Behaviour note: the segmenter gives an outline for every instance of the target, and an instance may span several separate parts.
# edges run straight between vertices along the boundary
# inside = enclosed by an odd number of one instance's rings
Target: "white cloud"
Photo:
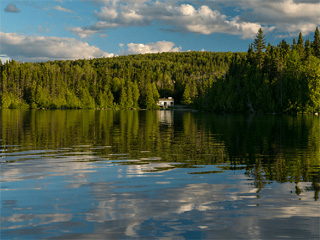
[[[102,7],[101,10],[101,12],[97,12],[96,10],[95,14],[96,14],[98,18],[108,21],[109,20],[116,19],[118,16],[118,14],[116,10],[115,9],[111,9],[106,7]]]
[[[256,22],[244,21],[238,17],[229,17],[216,10],[211,9],[206,5],[202,5],[197,8],[189,4],[172,5],[172,2],[158,2],[144,1],[127,1],[125,5],[119,1],[103,1],[104,5],[100,10],[100,12],[96,11],[95,14],[99,20],[95,25],[87,26],[78,29],[78,30],[80,36],[80,29],[85,30],[101,31],[102,30],[112,28],[149,25],[154,23],[168,26],[171,31],[190,32],[198,34],[226,33],[228,34],[239,35],[243,38],[254,38],[258,30],[262,25]],[[270,31],[275,28],[264,27]]]
[[[320,24],[320,2],[316,0],[239,0],[235,1],[231,0],[210,0],[198,1],[192,0],[187,2],[194,4],[186,4],[185,1],[178,1],[164,0],[160,1],[144,0],[135,1],[131,0],[122,1],[118,0],[94,0],[103,6],[95,14],[98,20],[94,25],[82,27],[85,30],[100,30],[114,28],[136,26],[144,26],[153,24],[164,25],[168,26],[170,31],[190,32],[192,33],[209,35],[215,33],[224,33],[234,35],[238,35],[242,38],[254,38],[259,28],[262,27],[266,33],[273,31],[279,35],[284,33],[288,34],[302,32],[306,34],[313,32],[316,26]],[[234,10],[233,15],[225,15],[223,6],[227,6]]]
[[[258,20],[266,24],[272,24],[276,27],[279,32],[284,32],[295,33],[302,32],[303,34],[307,34],[313,32],[318,24],[320,26],[320,2],[314,3],[298,3],[291,0],[285,0],[281,2],[266,2],[264,3],[260,1],[258,2],[261,7],[254,8],[254,12],[256,15]]]
[[[42,36],[29,36],[21,35],[13,33],[8,33],[0,32],[1,43],[0,48],[0,54],[4,54],[13,59],[20,61],[30,61],[32,62],[37,61],[60,60],[64,60],[71,59],[69,60],[82,59],[86,59],[102,57],[111,57],[114,55],[105,52],[94,46],[90,46],[88,43],[79,41],[75,39],[71,38],[46,37]]]
[[[91,35],[96,33],[100,33],[100,31],[96,30],[88,29],[77,27],[75,28],[71,28],[68,30],[75,34],[79,36],[81,38],[86,38]]]
[[[142,43],[131,43],[127,44],[128,49],[127,54],[142,54],[151,53],[170,52],[177,52],[181,51],[181,47],[175,47],[175,45],[173,42],[165,41],[159,41],[155,43],[140,44]]]
[[[56,10],[62,12],[73,13],[73,11],[69,9],[61,7],[62,6],[58,5],[54,7],[52,7]]]
[[[245,22],[256,23],[265,26],[273,27],[279,34],[285,33],[289,35],[296,35],[300,32],[307,34],[314,32],[315,28],[320,25],[320,0],[267,0],[269,1],[261,0],[239,0],[235,1],[227,0],[214,0],[215,4],[223,3],[225,5],[235,9],[240,9],[239,14],[237,17],[240,22]],[[203,1],[209,4],[213,1]]]
[[[261,24],[241,21],[238,17],[230,18],[216,10],[213,10],[207,6],[203,5],[197,9],[192,6],[188,4],[184,4],[174,7],[169,7],[165,8],[169,11],[165,16],[160,18],[165,24],[173,26],[176,30],[183,31],[191,32],[199,34],[204,34],[208,35],[214,33],[225,33],[233,35],[239,35],[243,38],[254,38],[259,28],[263,26],[259,25]],[[265,27],[269,31],[273,30],[271,28]]]

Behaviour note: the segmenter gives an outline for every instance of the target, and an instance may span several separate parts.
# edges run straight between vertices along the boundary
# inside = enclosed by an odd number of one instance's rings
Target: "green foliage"
[[[314,56],[318,57],[319,59],[320,57],[320,39],[319,30],[317,26],[314,36],[314,40],[312,44],[313,52]]]
[[[192,104],[198,94],[202,93],[218,78],[224,75],[229,67],[229,63],[232,53],[190,52],[182,53],[170,53],[135,55],[87,60],[67,61],[57,61],[41,63],[20,63],[13,60],[0,66],[1,70],[0,83],[0,94],[6,92],[18,97],[20,101],[27,103],[29,108],[112,108],[116,106],[122,109],[144,108],[153,109],[157,108],[158,97],[174,97],[177,104],[181,102],[186,83],[190,81],[191,98]],[[2,103],[1,108],[20,107],[16,104]]]
[[[157,104],[159,98],[159,94],[155,85],[155,84],[148,83],[147,86],[147,93],[145,101],[145,108],[150,110],[151,109],[157,109],[159,108]]]
[[[58,61],[40,63],[20,63],[13,60],[0,64],[0,108],[105,108],[136,109],[140,108],[151,109],[157,109],[158,97],[173,97],[176,104],[192,105],[197,108],[208,111],[227,112],[239,112],[292,113],[319,112],[319,72],[320,46],[319,31],[317,27],[313,42],[308,39],[304,41],[301,32],[297,42],[293,42],[292,47],[283,39],[276,47],[266,43],[263,31],[259,29],[255,40],[246,53],[234,53],[190,52],[151,54],[123,56],[110,58],[99,58],[90,60]]]
[[[256,38],[254,41],[254,47],[256,55],[256,60],[257,58],[258,65],[261,69],[262,65],[263,59],[263,52],[266,47],[265,36],[262,30],[262,28],[260,28],[257,33]]]
[[[182,99],[182,102],[181,103],[186,105],[190,105],[192,102],[190,95],[190,85],[188,84],[186,84],[184,92]]]
[[[29,106],[21,99],[17,96],[12,93],[8,92],[2,92],[4,93],[0,94],[0,98],[1,108],[6,109],[27,109]]]
[[[252,112],[275,113],[288,113],[292,114],[303,113],[312,113],[319,112],[320,96],[320,62],[316,55],[314,50],[317,40],[310,43],[308,38],[304,43],[301,32],[297,44],[294,42],[291,48],[287,42],[283,40],[276,46],[268,45],[265,52],[262,52],[263,46],[263,35],[260,29],[254,44],[256,52],[253,51],[253,47],[251,44],[246,55],[235,54],[232,58],[230,66],[225,79],[221,79],[215,82],[197,101],[197,107],[201,109],[225,112]]]
[[[100,90],[98,95],[97,102],[98,107],[101,108],[105,109],[112,108],[113,106],[113,96],[110,90],[103,91],[103,92]]]
[[[257,33],[256,38],[254,42],[254,47],[256,52],[258,53],[262,53],[263,51],[266,47],[265,36],[262,30],[262,28],[260,28]]]
[[[78,109],[82,107],[82,104],[80,100],[75,94],[76,93],[70,92],[72,91],[67,90],[66,95],[66,103],[67,101],[65,108],[72,109]]]
[[[95,102],[92,96],[90,95],[89,90],[88,88],[81,88],[79,92],[79,96],[81,97],[79,97],[81,104],[81,108],[90,109],[96,108],[95,107]]]

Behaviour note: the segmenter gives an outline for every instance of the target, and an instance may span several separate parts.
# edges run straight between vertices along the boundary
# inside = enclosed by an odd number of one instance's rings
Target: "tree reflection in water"
[[[123,111],[101,110],[1,110],[1,136],[2,151],[10,151],[16,144],[30,150],[45,149],[56,149],[79,145],[86,145],[91,147],[108,146],[100,149],[95,154],[103,158],[107,156],[111,159],[120,159],[121,156],[112,154],[127,154],[125,159],[133,159],[137,161],[125,161],[121,164],[134,165],[161,163],[154,168],[142,170],[145,172],[152,171],[163,171],[178,168],[193,168],[203,165],[218,165],[222,171],[240,169],[245,169],[245,174],[257,189],[257,195],[265,185],[274,181],[282,183],[287,182],[296,182],[296,190],[292,190],[298,195],[302,191],[315,191],[314,199],[317,200],[319,195],[320,123],[319,117],[309,116],[221,115],[176,111]],[[310,182],[311,185],[302,189],[297,185],[301,182]],[[158,157],[154,159],[145,158],[146,154]]]

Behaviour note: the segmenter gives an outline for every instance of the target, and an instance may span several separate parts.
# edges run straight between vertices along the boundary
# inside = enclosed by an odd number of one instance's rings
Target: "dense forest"
[[[314,42],[307,39],[304,41],[301,32],[296,43],[295,38],[290,46],[284,39],[276,46],[266,45],[263,32],[260,29],[253,44],[250,45],[246,55],[233,54],[225,79],[218,79],[205,93],[196,99],[197,106],[202,109],[209,109],[214,111],[233,112],[249,112],[282,113],[289,113],[293,114],[311,112],[315,113],[320,111],[320,41],[318,28],[317,27],[314,36]]]
[[[157,104],[159,97],[174,97],[176,103],[192,106],[205,111],[228,112],[300,113],[309,112],[320,112],[320,40],[318,27],[315,32],[313,41],[303,38],[301,32],[297,41],[290,44],[283,40],[276,46],[267,45],[262,30],[260,29],[253,44],[249,46],[248,52],[242,53],[187,52],[134,55],[86,60],[53,61],[37,63],[21,63],[14,60],[4,63],[0,63],[0,108],[60,108],[75,109],[79,108],[154,109],[158,108]]]

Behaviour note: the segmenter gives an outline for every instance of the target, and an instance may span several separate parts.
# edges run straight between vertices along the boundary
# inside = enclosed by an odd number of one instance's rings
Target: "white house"
[[[173,107],[174,105],[174,99],[171,97],[167,97],[169,98],[159,98],[158,105],[161,107],[165,108],[169,107]]]

